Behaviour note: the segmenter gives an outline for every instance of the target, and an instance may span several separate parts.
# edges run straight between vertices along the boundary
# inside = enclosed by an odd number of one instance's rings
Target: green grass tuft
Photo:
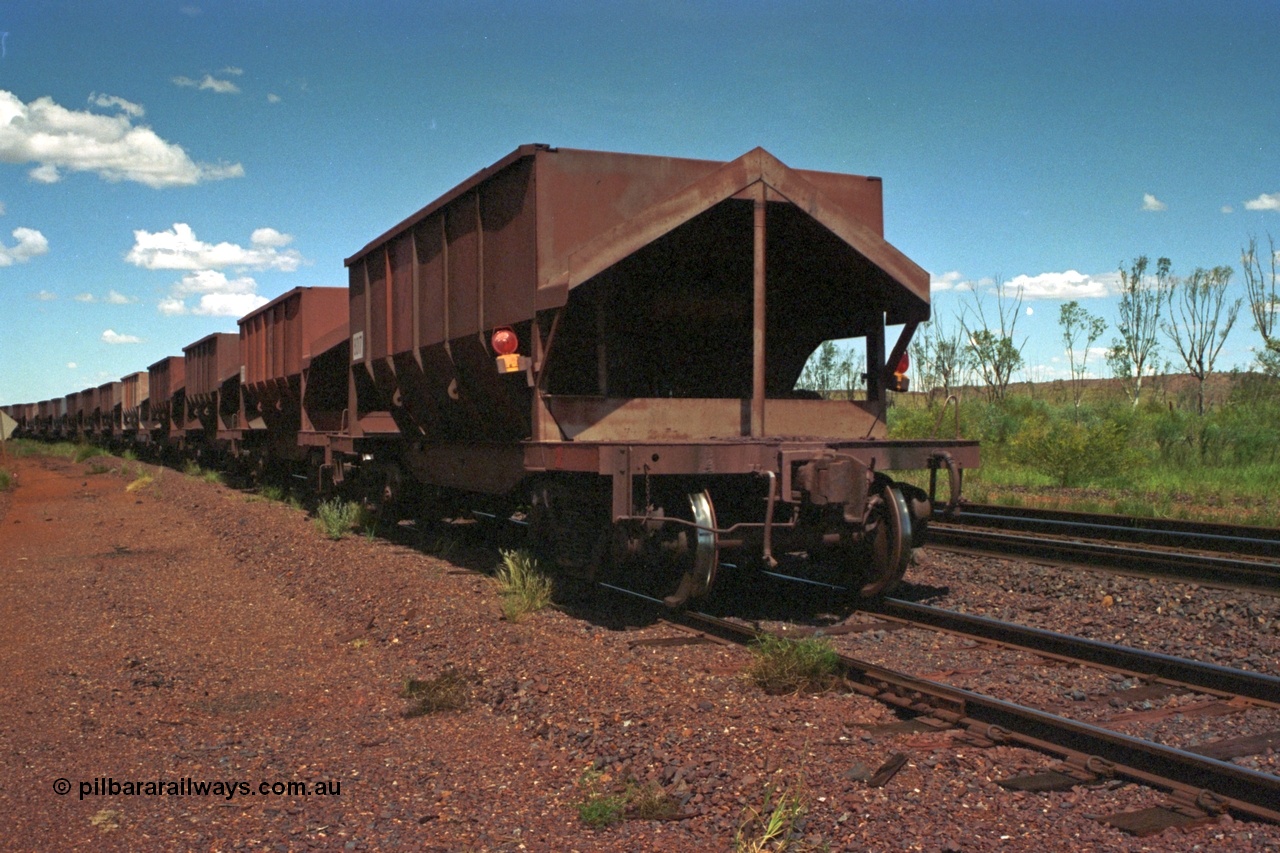
[[[751,645],[753,660],[746,673],[748,680],[771,695],[777,695],[804,692],[820,692],[829,688],[836,682],[839,669],[839,657],[826,641],[817,638],[789,639],[766,635]]]
[[[453,669],[447,669],[433,679],[423,680],[406,678],[402,692],[402,697],[411,700],[410,706],[403,714],[407,717],[416,717],[445,711],[462,709],[467,706],[470,692],[468,681],[463,675]]]
[[[541,570],[536,559],[526,550],[501,550],[502,564],[495,575],[499,585],[503,615],[508,621],[517,622],[527,615],[545,608],[551,601],[553,589],[551,581]]]
[[[792,849],[800,822],[808,811],[803,795],[779,792],[771,786],[766,789],[764,803],[759,810],[749,807],[745,810],[741,824],[735,834],[733,850],[737,853],[759,853]]]
[[[105,449],[93,445],[83,444],[75,447],[72,458],[74,462],[78,463],[83,462],[91,458],[109,455]]]
[[[361,517],[361,508],[358,503],[345,501],[339,498],[335,498],[320,503],[317,509],[316,525],[329,539],[338,540],[343,538],[357,526]]]

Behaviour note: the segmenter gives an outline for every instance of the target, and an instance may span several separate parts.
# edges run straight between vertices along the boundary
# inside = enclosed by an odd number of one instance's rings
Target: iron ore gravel
[[[1147,838],[1128,836],[1095,817],[1164,803],[1161,793],[1129,784],[1033,795],[1002,790],[996,780],[1049,765],[1042,755],[1006,746],[975,748],[946,733],[893,734],[874,728],[897,719],[887,707],[837,688],[818,694],[766,695],[742,678],[750,653],[721,643],[681,643],[690,637],[653,618],[576,596],[516,623],[504,621],[491,571],[498,553],[465,530],[421,530],[403,524],[381,538],[325,539],[302,510],[165,470],[147,487],[124,491],[138,471],[92,475],[67,460],[23,459],[0,521],[0,638],[7,678],[0,685],[0,786],[6,802],[0,849],[173,850],[696,851],[766,849],[761,821],[779,802],[790,850],[911,851],[1280,850],[1280,828],[1224,819]],[[929,603],[1275,673],[1280,619],[1275,599],[925,551],[919,553],[905,592]],[[173,780],[324,784],[333,794],[79,795],[86,781]],[[463,686],[461,707],[413,717],[405,687],[445,679]],[[594,828],[582,820],[621,800],[632,804],[626,819]],[[882,788],[867,785],[875,770],[900,753],[906,764]],[[993,654],[970,662],[998,673],[1005,664]],[[74,786],[65,797],[49,787],[58,778]]]

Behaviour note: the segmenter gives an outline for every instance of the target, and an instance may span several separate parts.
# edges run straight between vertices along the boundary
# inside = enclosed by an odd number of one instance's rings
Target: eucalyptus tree
[[[994,288],[996,308],[995,325],[989,322],[982,298],[974,290],[969,304],[961,311],[960,322],[968,348],[967,358],[985,386],[991,401],[1003,401],[1012,375],[1025,364],[1022,354],[1026,338],[1019,344],[1015,342],[1016,326],[1022,307],[1023,291],[1019,287],[1013,296],[1007,293],[1001,279],[997,276]]]
[[[1262,338],[1263,348],[1256,357],[1266,375],[1274,377],[1280,376],[1280,337],[1276,336],[1276,322],[1280,307],[1277,297],[1277,254],[1274,239],[1268,234],[1269,279],[1258,255],[1257,237],[1250,237],[1248,245],[1242,251],[1242,268],[1245,279],[1248,299],[1254,320],[1254,326]]]
[[[1214,371],[1214,364],[1236,319],[1243,300],[1227,301],[1227,289],[1233,270],[1226,266],[1217,266],[1210,270],[1198,267],[1189,277],[1175,279],[1168,293],[1167,302],[1169,318],[1162,328],[1191,374],[1198,380],[1197,412],[1204,414],[1205,382]]]
[[[1147,256],[1138,256],[1128,270],[1120,266],[1121,283],[1117,327],[1120,337],[1113,340],[1107,355],[1107,361],[1114,375],[1123,381],[1133,405],[1139,404],[1144,378],[1156,367],[1161,313],[1165,305],[1172,281],[1170,259],[1162,257],[1157,260],[1154,277],[1146,275],[1149,262]]]
[[[1078,412],[1082,400],[1084,379],[1087,372],[1089,349],[1101,337],[1107,326],[1104,319],[1087,311],[1075,299],[1062,305],[1060,309],[1059,323],[1062,328],[1063,340],[1068,357],[1071,383],[1075,407]],[[1077,352],[1082,336],[1084,340],[1083,346]]]

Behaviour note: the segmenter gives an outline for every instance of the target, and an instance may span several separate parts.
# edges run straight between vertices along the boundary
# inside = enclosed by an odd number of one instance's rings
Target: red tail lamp
[[[509,355],[513,354],[517,351],[519,344],[518,338],[514,330],[508,327],[502,327],[494,330],[491,337],[491,346],[494,352],[498,355]]]
[[[528,370],[531,361],[526,357],[518,354],[519,340],[514,330],[509,327],[502,327],[494,330],[491,337],[491,346],[496,355],[496,365],[499,374],[510,374]]]
[[[886,375],[886,382],[887,390],[898,392],[906,392],[909,387],[909,379],[906,375],[910,365],[908,353],[905,350],[894,367],[891,375]]]

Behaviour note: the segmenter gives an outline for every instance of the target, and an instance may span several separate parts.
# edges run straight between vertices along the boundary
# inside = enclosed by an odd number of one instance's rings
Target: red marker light
[[[905,374],[908,372],[910,364],[908,353],[904,351],[896,367],[894,372],[898,374]]]
[[[519,344],[518,338],[514,330],[508,327],[495,329],[491,337],[491,346],[494,352],[499,355],[510,355],[517,351]]]

